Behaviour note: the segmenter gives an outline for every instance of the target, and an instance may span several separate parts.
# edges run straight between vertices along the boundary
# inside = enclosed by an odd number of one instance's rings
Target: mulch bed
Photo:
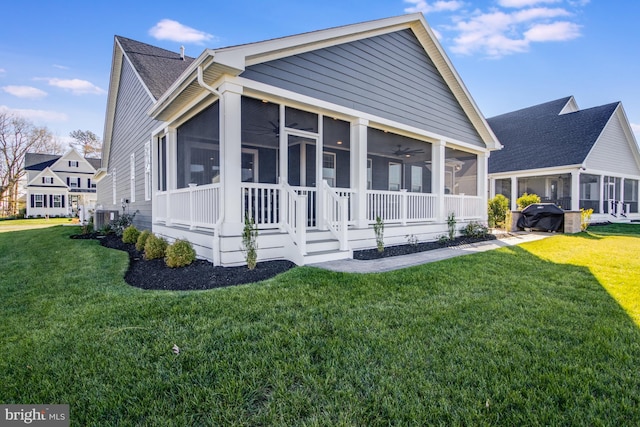
[[[246,266],[232,267],[214,266],[211,262],[204,260],[196,260],[189,266],[177,268],[168,268],[163,259],[144,260],[141,252],[135,250],[135,245],[123,243],[121,238],[113,234],[104,236],[97,233],[72,235],[71,239],[98,239],[102,246],[127,252],[130,260],[129,267],[125,275],[125,280],[129,285],[148,290],[204,290],[257,282],[271,278],[296,266],[293,262],[282,260],[259,262],[254,270],[249,270]],[[429,242],[421,242],[414,245],[409,244],[388,246],[380,253],[376,248],[354,251],[354,259],[361,260],[373,260],[383,258],[410,254],[447,247],[468,244],[497,239],[496,235],[489,234],[481,238],[459,237],[453,240]]]
[[[420,242],[416,244],[408,244],[389,246],[385,246],[384,251],[380,253],[377,248],[354,251],[354,259],[361,260],[371,260],[402,255],[405,255],[448,247],[474,243],[485,241],[496,240],[498,236],[491,234],[487,234],[486,236],[474,238],[461,236],[452,240],[425,242]]]

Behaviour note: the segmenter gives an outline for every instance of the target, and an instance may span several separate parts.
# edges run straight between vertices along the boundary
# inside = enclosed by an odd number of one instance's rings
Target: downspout
[[[221,208],[221,202],[225,200],[224,193],[224,182],[221,177],[219,191],[219,201],[218,205],[219,213],[218,211],[219,216],[214,226],[213,249],[213,261],[214,265],[221,265],[221,259],[220,236],[219,234],[221,225],[224,218],[224,209]],[[199,65],[197,69],[197,80],[199,85],[214,95],[218,97],[219,101],[219,110],[224,116],[224,98],[220,92],[205,82],[203,78],[203,66]],[[219,129],[220,135],[224,135],[224,120],[220,120]],[[220,160],[223,158],[221,151]],[[220,165],[222,168],[222,161],[220,161]],[[220,147],[222,150],[222,143]]]

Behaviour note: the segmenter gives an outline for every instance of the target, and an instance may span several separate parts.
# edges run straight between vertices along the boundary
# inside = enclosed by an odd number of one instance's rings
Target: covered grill
[[[539,203],[537,204],[531,204],[522,210],[522,215],[518,220],[516,225],[520,228],[528,228],[549,231],[561,231],[564,223],[564,210],[552,203]]]

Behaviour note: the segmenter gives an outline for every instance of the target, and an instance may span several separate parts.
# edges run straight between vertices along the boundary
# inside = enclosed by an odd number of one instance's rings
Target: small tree
[[[509,209],[509,199],[502,194],[498,194],[493,198],[488,201],[488,217],[489,227],[494,228],[498,227],[501,228],[505,227],[507,212]]]
[[[519,209],[522,210],[531,204],[540,203],[541,200],[539,196],[535,194],[529,194],[525,192],[522,196],[517,199],[517,204]]]
[[[448,232],[448,236],[449,240],[454,240],[456,236],[456,227],[457,221],[455,217],[455,213],[454,212],[450,212],[447,218]]]
[[[249,270],[255,269],[257,262],[257,244],[258,230],[252,217],[246,214],[244,221],[244,225],[242,239],[243,250],[245,254],[245,259]]]
[[[373,226],[376,239],[377,249],[380,253],[384,252],[384,223],[380,216],[376,216],[376,221]]]

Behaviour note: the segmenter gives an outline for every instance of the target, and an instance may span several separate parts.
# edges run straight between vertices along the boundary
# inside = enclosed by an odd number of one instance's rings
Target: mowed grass
[[[383,274],[361,275],[334,273],[308,267],[298,268],[263,283],[199,292],[142,291],[128,286],[122,279],[128,260],[124,253],[100,247],[96,241],[75,241],[67,237],[77,229],[59,227],[0,234],[0,403],[70,403],[72,425],[640,425],[640,326],[633,321],[638,315],[632,304],[620,303],[610,290],[616,286],[628,293],[621,301],[638,300],[640,238],[635,228],[621,235],[589,234],[563,236]],[[613,248],[621,248],[632,256],[608,264]],[[178,356],[171,351],[174,344],[181,348]]]

